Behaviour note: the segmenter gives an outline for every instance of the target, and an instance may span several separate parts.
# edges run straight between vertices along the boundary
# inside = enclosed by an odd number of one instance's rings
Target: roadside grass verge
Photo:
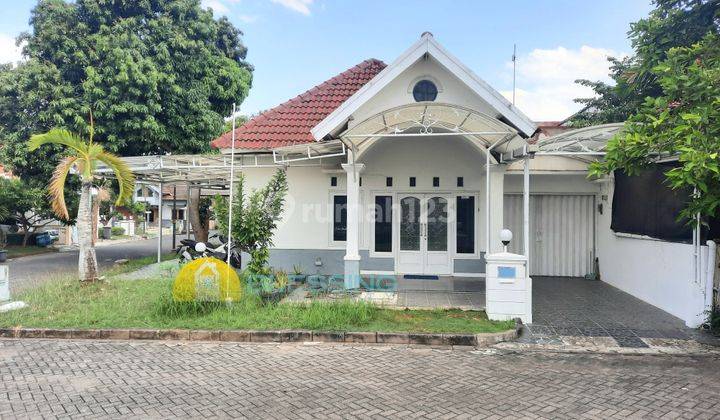
[[[0,327],[71,328],[144,328],[159,329],[264,330],[297,329],[339,331],[424,332],[429,333],[471,333],[498,332],[513,328],[513,323],[489,321],[484,312],[452,310],[405,310],[385,309],[369,303],[344,300],[329,302],[313,302],[307,305],[286,304],[263,302],[258,296],[246,293],[240,301],[229,305],[222,303],[175,303],[171,297],[172,279],[117,280],[85,285],[73,280],[63,279],[49,282],[35,289],[28,290],[17,297],[27,303],[28,307],[3,314],[0,318]]]
[[[4,249],[7,251],[7,257],[10,259],[27,256],[34,255],[50,253],[56,252],[57,250],[51,247],[25,246],[8,246]]]
[[[113,277],[122,274],[128,273],[157,262],[157,255],[131,259],[127,263],[120,265],[114,265],[104,270],[102,270],[101,275],[107,278]],[[177,257],[174,252],[161,255],[161,261],[166,261],[174,259]]]

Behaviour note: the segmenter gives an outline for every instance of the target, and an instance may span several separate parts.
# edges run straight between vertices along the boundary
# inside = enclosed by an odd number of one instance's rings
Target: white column
[[[489,176],[489,193],[485,196],[489,198],[486,208],[489,213],[489,228],[486,233],[489,245],[488,253],[500,252],[503,248],[499,236],[501,231],[504,227],[503,220],[504,198],[504,178],[506,169],[506,165],[502,164],[497,164],[490,167]]]
[[[346,289],[358,289],[360,282],[360,262],[361,258],[359,253],[360,243],[360,175],[366,165],[355,163],[352,153],[349,153],[349,160],[351,163],[341,165],[347,174],[347,187],[346,191],[347,201],[347,209],[346,252],[344,259],[344,281]]]
[[[159,190],[158,211],[158,224],[159,228],[157,246],[157,262],[160,264],[162,256],[162,224],[163,202],[163,184],[161,181],[158,185]]]
[[[184,227],[186,231],[186,238],[190,240],[190,227],[189,218],[190,198],[190,194],[191,190],[190,186],[190,182],[188,182],[187,185],[186,196],[185,217]]]
[[[527,275],[529,276],[530,258],[530,203],[530,160],[528,156],[524,160],[523,187],[523,249],[527,262],[528,271]]]

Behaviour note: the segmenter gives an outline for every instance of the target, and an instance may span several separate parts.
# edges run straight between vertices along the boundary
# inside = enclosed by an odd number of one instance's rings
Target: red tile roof
[[[235,130],[236,138],[235,147],[239,149],[268,149],[315,141],[310,130],[320,122],[381,71],[385,68],[386,64],[379,60],[368,59],[294,98],[253,118]],[[216,148],[230,148],[232,135],[230,131],[211,142],[212,146]]]

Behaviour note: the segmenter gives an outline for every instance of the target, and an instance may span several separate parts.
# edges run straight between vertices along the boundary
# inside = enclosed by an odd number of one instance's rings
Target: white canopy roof
[[[538,142],[538,153],[541,154],[603,154],[608,141],[622,130],[624,123],[613,123],[607,124],[591,126],[565,132],[543,139]]]
[[[519,136],[516,130],[493,117],[461,106],[442,103],[418,103],[398,107],[383,111],[351,127],[339,136],[344,141],[358,149],[361,156],[377,139],[392,137],[419,136],[450,136],[455,135],[467,138],[484,153],[487,148],[497,142],[501,143],[496,151],[501,152],[509,148],[524,146],[527,142]]]
[[[229,178],[231,159],[230,155],[212,154],[204,155],[178,155],[122,157],[123,161],[127,163],[138,181],[150,183],[183,184],[189,183],[193,185],[209,188],[226,188],[229,184]],[[252,167],[279,167],[282,166],[274,163],[271,155],[235,155],[235,168],[239,170]],[[95,171],[98,176],[110,178],[114,177],[112,170],[103,164],[99,164]]]

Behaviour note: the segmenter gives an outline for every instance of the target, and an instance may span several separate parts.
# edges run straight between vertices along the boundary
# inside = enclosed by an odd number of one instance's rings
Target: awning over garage
[[[555,155],[603,155],[608,141],[622,130],[624,123],[614,123],[586,127],[565,132],[548,138],[542,139],[538,142],[538,154]]]

